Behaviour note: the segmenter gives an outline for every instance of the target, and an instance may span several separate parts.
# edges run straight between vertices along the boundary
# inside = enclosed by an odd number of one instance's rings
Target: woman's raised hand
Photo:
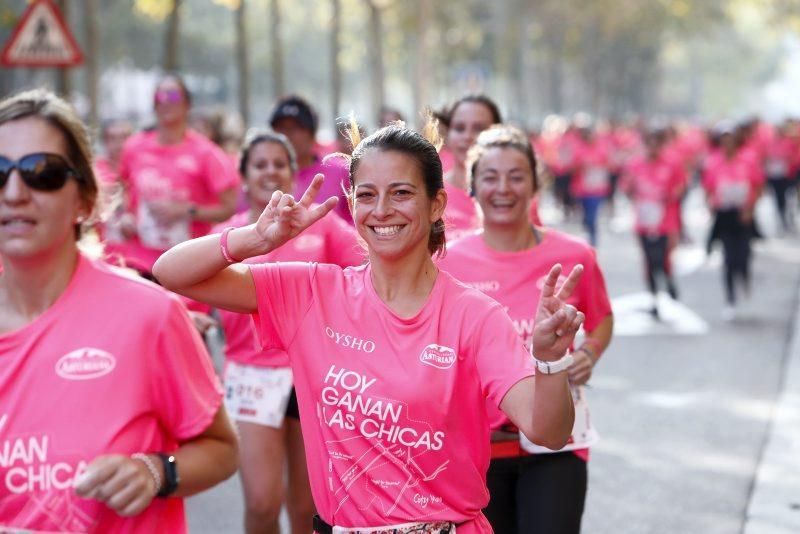
[[[583,272],[583,265],[576,265],[558,290],[557,283],[562,271],[561,264],[556,264],[551,269],[546,278],[542,289],[533,332],[532,351],[535,357],[540,360],[551,361],[561,358],[572,343],[576,333],[584,320],[584,314],[571,305],[567,304],[566,300],[572,295]]]
[[[277,248],[297,235],[323,217],[334,208],[338,201],[338,197],[330,197],[318,206],[313,206],[313,201],[322,186],[324,179],[323,174],[317,174],[308,188],[299,201],[295,200],[292,195],[278,191],[274,192],[268,204],[256,222],[255,230],[261,240],[269,244],[271,249]]]

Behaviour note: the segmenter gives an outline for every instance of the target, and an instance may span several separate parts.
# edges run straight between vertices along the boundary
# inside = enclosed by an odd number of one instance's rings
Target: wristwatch
[[[543,374],[555,374],[563,371],[569,368],[573,364],[574,359],[571,353],[568,353],[558,360],[552,361],[544,361],[536,359],[534,355],[533,358],[536,363],[537,371]]]
[[[190,219],[195,219],[197,215],[198,209],[196,205],[195,204],[191,204],[188,209],[187,213]]]
[[[166,497],[175,492],[180,482],[180,478],[178,474],[175,456],[162,453],[157,453],[157,455],[161,460],[163,466],[164,478],[162,486],[156,497]]]

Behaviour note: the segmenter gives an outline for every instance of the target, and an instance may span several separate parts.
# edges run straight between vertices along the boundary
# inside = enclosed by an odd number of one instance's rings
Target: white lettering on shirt
[[[373,353],[376,347],[374,341],[364,339],[334,331],[331,327],[325,327],[325,334],[337,344],[349,348],[367,353]]]
[[[500,290],[500,282],[495,280],[491,280],[489,281],[485,281],[465,282],[465,285],[481,291],[485,293],[490,292],[495,292]]]
[[[66,489],[72,486],[73,480],[85,470],[87,464],[81,460],[76,466],[63,461],[48,463],[49,441],[49,435],[10,439],[3,441],[0,445],[0,467],[7,469],[4,478],[1,482],[10,493],[17,494],[33,492],[43,492]]]

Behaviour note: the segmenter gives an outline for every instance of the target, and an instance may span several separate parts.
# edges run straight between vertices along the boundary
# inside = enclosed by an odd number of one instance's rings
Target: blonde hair
[[[95,211],[98,195],[98,184],[94,171],[90,138],[87,129],[71,105],[53,93],[43,89],[35,89],[16,94],[0,102],[0,125],[13,121],[31,117],[41,118],[60,131],[64,136],[67,146],[67,159],[74,166],[79,178],[77,182],[80,196],[91,215]],[[75,224],[75,239],[80,239],[82,231],[81,224]],[[88,226],[90,217],[82,223]]]

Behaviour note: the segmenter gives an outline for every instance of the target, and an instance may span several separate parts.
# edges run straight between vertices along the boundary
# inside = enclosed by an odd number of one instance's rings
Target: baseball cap
[[[306,100],[298,96],[290,96],[279,100],[272,112],[269,122],[273,128],[278,121],[285,118],[291,118],[297,121],[301,126],[315,134],[317,129],[318,119],[314,110]]]

